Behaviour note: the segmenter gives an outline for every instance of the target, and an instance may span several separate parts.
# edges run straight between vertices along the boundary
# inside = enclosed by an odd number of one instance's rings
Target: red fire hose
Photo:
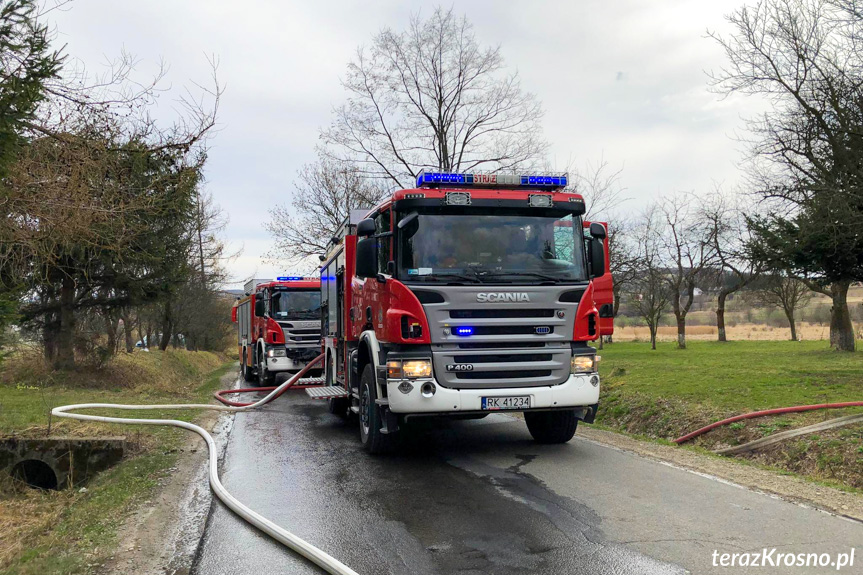
[[[268,392],[276,390],[277,386],[263,387],[221,390],[214,393],[214,398],[224,404],[235,407],[247,407],[252,403],[230,401],[222,396],[226,394],[230,394],[260,392]],[[316,364],[320,363],[324,356],[323,352],[310,362],[299,372],[290,377],[291,382],[287,385],[277,394],[272,397],[271,400],[278,398],[286,391],[291,388],[304,388],[310,386],[302,385],[297,385],[297,383],[303,375]]]
[[[764,416],[824,409],[834,409],[852,407],[863,407],[863,401],[854,401],[856,402],[833,403],[799,406],[780,408],[758,411],[744,414],[725,419],[706,426],[673,440],[677,444],[682,444],[715,428],[741,420],[756,418]]]

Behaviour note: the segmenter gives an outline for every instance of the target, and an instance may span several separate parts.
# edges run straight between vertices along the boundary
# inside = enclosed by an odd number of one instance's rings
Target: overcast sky
[[[237,283],[250,276],[271,277],[292,271],[274,267],[261,259],[271,242],[263,226],[269,205],[289,203],[298,168],[313,159],[319,129],[329,123],[332,109],[346,98],[339,82],[354,51],[382,28],[404,29],[412,11],[432,12],[435,2],[324,0],[320,1],[130,0],[75,0],[67,10],[50,14],[68,54],[86,64],[93,72],[124,49],[140,59],[139,78],[152,74],[161,58],[170,65],[168,80],[175,92],[191,81],[207,82],[209,53],[220,60],[219,77],[225,90],[206,172],[207,187],[230,218],[225,237],[232,249],[243,252],[228,268]],[[552,144],[552,161],[561,166],[572,160],[578,165],[604,157],[612,166],[623,167],[622,182],[630,199],[622,208],[635,211],[654,195],[682,190],[708,191],[717,182],[731,187],[739,180],[740,146],[731,138],[741,125],[741,118],[755,111],[759,103],[743,98],[720,99],[708,91],[705,72],[723,65],[722,52],[705,30],[726,30],[723,16],[742,3],[728,0],[596,0],[453,2],[455,11],[468,16],[482,45],[500,45],[507,66],[520,74],[524,86],[543,102],[545,135]],[[173,104],[171,92],[161,97],[162,114],[169,115]]]

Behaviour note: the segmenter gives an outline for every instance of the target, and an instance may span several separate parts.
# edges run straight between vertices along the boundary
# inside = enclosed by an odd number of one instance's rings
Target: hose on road
[[[52,415],[62,417],[86,421],[129,424],[174,426],[194,432],[201,436],[207,444],[209,455],[209,480],[212,490],[223,503],[242,518],[274,539],[308,559],[333,575],[358,575],[356,572],[328,554],[247,507],[227,491],[221,482],[218,473],[218,453],[214,439],[206,430],[196,425],[179,420],[163,419],[146,419],[111,417],[70,413],[74,411],[91,409],[156,410],[204,409],[228,412],[238,412],[251,410],[263,406],[281,395],[305,374],[311,366],[321,361],[325,357],[321,354],[311,362],[301,371],[275,388],[256,388],[251,391],[260,391],[271,389],[270,393],[254,403],[239,405],[187,404],[144,405],[90,403],[61,406],[52,409]]]
[[[854,401],[856,402],[830,403],[788,407],[764,410],[747,413],[721,420],[696,430],[673,440],[677,444],[682,444],[715,428],[742,420],[755,418],[772,415],[801,412],[824,409],[835,409],[851,407],[863,407],[863,401]]]

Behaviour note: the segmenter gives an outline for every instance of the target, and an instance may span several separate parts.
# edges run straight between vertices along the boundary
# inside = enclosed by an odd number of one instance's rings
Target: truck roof
[[[255,289],[256,291],[262,288],[283,287],[297,289],[319,289],[321,285],[320,278],[310,277],[306,277],[301,280],[279,281],[272,281],[258,284]]]
[[[395,192],[379,204],[366,212],[366,216],[389,206],[396,201],[421,197],[426,199],[445,198],[448,192],[469,192],[474,199],[495,199],[528,200],[529,196],[539,194],[552,196],[552,201],[584,201],[582,194],[560,191],[550,191],[530,189],[470,188],[453,186],[455,187],[423,188],[404,189]]]

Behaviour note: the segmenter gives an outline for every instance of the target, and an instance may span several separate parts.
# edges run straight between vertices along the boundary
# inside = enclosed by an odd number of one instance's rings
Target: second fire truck
[[[243,378],[248,382],[254,382],[261,386],[273,386],[276,375],[281,373],[292,374],[298,372],[310,361],[320,354],[321,343],[320,278],[313,277],[285,276],[276,280],[253,279],[245,284],[245,297],[238,300],[232,311],[232,319],[237,325],[238,350]]]
[[[415,418],[433,416],[483,417],[493,411],[520,411],[535,441],[560,444],[572,438],[579,421],[592,422],[598,406],[599,383],[596,350],[587,343],[613,331],[611,315],[612,294],[604,224],[584,222],[585,205],[582,196],[561,191],[567,185],[567,176],[498,175],[422,172],[414,189],[401,190],[361,217],[355,213],[344,224],[322,261],[321,286],[326,387],[306,390],[311,396],[328,399],[331,412],[358,415],[361,441],[372,454],[388,450],[400,429]]]

